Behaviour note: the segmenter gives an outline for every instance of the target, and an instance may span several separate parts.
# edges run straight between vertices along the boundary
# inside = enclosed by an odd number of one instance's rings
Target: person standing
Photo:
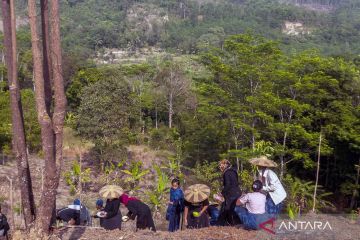
[[[259,178],[262,182],[263,186],[262,190],[267,193],[266,202],[266,211],[269,215],[273,217],[277,217],[281,212],[284,202],[284,201],[287,196],[286,192],[283,186],[276,173],[269,168],[277,167],[277,164],[273,161],[269,159],[265,156],[260,157],[251,159],[250,162],[254,165],[258,166]]]
[[[183,212],[184,206],[184,196],[183,192],[180,187],[180,181],[178,178],[174,178],[171,183],[170,196],[170,201],[167,209],[166,218],[169,222],[168,231],[171,232],[177,231],[180,227],[181,213]]]
[[[217,225],[224,226],[230,225],[231,226],[235,225],[239,223],[239,219],[234,210],[236,205],[236,201],[241,195],[241,191],[239,186],[238,173],[236,169],[232,166],[228,160],[224,159],[219,162],[219,168],[222,173],[223,179],[223,189],[221,193],[224,199],[224,200],[221,206],[220,215],[217,222]]]

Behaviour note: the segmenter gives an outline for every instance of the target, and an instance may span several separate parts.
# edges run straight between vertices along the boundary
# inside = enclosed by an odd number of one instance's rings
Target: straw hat
[[[185,200],[191,203],[199,203],[207,199],[209,199],[208,198],[210,194],[210,189],[207,185],[201,184],[196,184],[189,186],[185,191]]]
[[[110,199],[119,198],[124,192],[122,188],[116,185],[107,185],[103,187],[102,187],[99,192],[100,196],[106,199]]]
[[[268,167],[277,167],[278,165],[274,161],[269,159],[265,156],[261,156],[257,158],[254,158],[250,159],[250,163],[257,166]]]

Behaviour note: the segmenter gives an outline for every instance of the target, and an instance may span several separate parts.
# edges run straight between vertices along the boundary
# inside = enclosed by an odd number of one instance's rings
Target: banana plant
[[[70,188],[70,194],[73,195],[77,194],[81,195],[81,192],[84,184],[91,182],[91,170],[90,168],[82,169],[80,164],[78,161],[74,161],[72,167],[69,171],[65,172],[64,175],[65,181]]]
[[[313,193],[315,186],[314,181],[302,181],[298,178],[292,176],[288,174],[284,180],[286,184],[287,188],[288,197],[287,198],[287,209],[289,217],[293,219],[302,214],[302,212],[306,212],[310,210],[313,203]],[[331,195],[332,193],[324,191],[321,186],[318,186],[319,193],[316,198],[318,208],[330,206],[333,206],[333,204],[325,199],[325,197]]]
[[[139,161],[135,162],[132,162],[128,170],[120,170],[128,176],[125,178],[125,182],[129,183],[130,184],[130,188],[134,191],[139,189],[138,183],[139,185],[140,180],[142,180],[145,175],[149,173],[149,170],[147,169],[143,169],[142,167],[142,163]]]
[[[161,208],[164,204],[165,195],[169,192],[169,188],[168,185],[170,180],[168,176],[165,172],[162,171],[160,167],[155,165],[154,168],[156,172],[157,176],[156,177],[156,184],[154,189],[147,192],[147,194],[149,198],[149,203],[153,206],[154,210],[154,214],[155,214],[160,211]]]

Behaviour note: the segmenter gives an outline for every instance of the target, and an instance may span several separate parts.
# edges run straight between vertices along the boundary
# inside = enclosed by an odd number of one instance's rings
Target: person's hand
[[[75,223],[76,223],[74,219],[70,219],[68,222],[69,225],[75,225]]]
[[[187,219],[185,219],[184,222],[185,226],[189,225],[188,224]]]
[[[221,193],[216,193],[218,194],[214,194],[213,197],[215,200],[221,203],[224,202],[225,199],[224,198]]]
[[[240,202],[240,198],[238,198],[236,202],[237,207],[238,206],[242,205],[241,200]]]
[[[174,203],[170,201],[167,203],[172,204]]]

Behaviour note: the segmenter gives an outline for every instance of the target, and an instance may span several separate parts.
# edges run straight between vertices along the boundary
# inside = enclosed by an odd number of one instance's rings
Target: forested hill
[[[88,54],[102,48],[137,48],[147,46],[154,46],[183,53],[195,53],[210,45],[221,46],[225,36],[239,33],[250,32],[279,41],[283,50],[287,52],[301,51],[310,48],[319,49],[323,54],[332,55],[354,56],[360,53],[360,0],[354,0],[105,0],[62,0],[62,24],[63,42],[65,47],[74,51]],[[26,16],[27,0],[18,0],[17,4],[21,14]]]
[[[252,32],[279,41],[283,49],[288,52],[300,51],[305,49],[316,48],[326,55],[355,55],[360,53],[360,0],[354,0],[223,0],[144,0],[63,0],[62,5],[63,42],[65,47],[87,52],[103,48],[137,48],[147,46],[154,46],[173,51],[185,53],[192,53],[197,52],[211,45],[220,46],[226,36],[246,32]]]

